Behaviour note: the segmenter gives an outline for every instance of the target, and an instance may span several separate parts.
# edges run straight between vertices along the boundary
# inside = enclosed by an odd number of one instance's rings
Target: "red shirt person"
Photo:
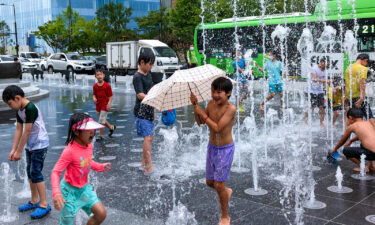
[[[103,72],[99,70],[100,71],[96,71],[95,76],[98,82],[94,84],[93,89],[93,100],[96,105],[96,111],[98,112],[99,116],[99,123],[104,125],[108,128],[110,129],[109,132],[108,136],[110,136],[111,137],[116,127],[115,125],[111,125],[107,120],[107,115],[108,111],[110,111],[112,99],[113,97],[112,89],[110,84],[104,81],[105,76]],[[98,139],[99,141],[103,139],[102,138],[103,128],[99,131]]]
[[[107,112],[111,109],[107,107],[109,102],[110,97],[112,97],[113,96],[112,89],[110,84],[104,81],[103,82],[102,84],[99,84],[99,82],[94,84],[93,89],[93,94],[96,98],[97,99],[96,106],[96,111],[100,113],[100,111],[107,111]]]

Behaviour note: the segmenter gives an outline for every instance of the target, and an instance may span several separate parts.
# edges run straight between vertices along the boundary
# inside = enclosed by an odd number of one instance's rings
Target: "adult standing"
[[[194,50],[194,45],[190,45],[189,51],[188,49],[186,56],[187,55],[188,68],[193,68],[197,66],[198,64],[198,60],[196,56],[196,54]]]
[[[345,73],[345,95],[347,102],[348,106],[357,108],[361,109],[365,117],[375,126],[375,121],[365,92],[366,88],[366,83],[368,72],[369,54],[360,54],[357,58],[355,63],[351,64],[347,69]]]
[[[307,93],[310,95],[311,107],[310,109],[313,110],[317,107],[319,108],[320,122],[320,127],[324,127],[325,108],[325,104],[324,100],[325,96],[325,86],[328,81],[328,77],[326,69],[326,63],[325,58],[321,58],[318,64],[312,67],[310,75],[310,85],[308,88]],[[304,114],[304,120],[306,124],[307,122],[308,112],[307,110]]]
[[[144,138],[143,147],[142,159],[141,164],[141,169],[144,169],[144,175],[150,175],[153,170],[153,166],[151,158],[152,142],[154,134],[154,108],[150,106],[141,103],[153,85],[152,77],[150,72],[155,61],[155,57],[153,54],[142,52],[141,53],[138,59],[138,70],[133,76],[133,83],[134,89],[136,93],[136,99],[134,109],[134,113],[136,120],[137,135]]]

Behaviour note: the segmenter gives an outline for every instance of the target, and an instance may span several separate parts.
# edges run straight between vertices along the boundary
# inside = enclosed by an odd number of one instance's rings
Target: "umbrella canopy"
[[[208,64],[206,65],[185,70],[178,70],[169,78],[153,86],[144,99],[143,98],[142,104],[146,104],[151,106],[160,111],[168,110],[190,105],[190,93],[193,92],[197,97],[199,102],[206,101],[211,99],[211,85],[212,81],[219,77],[226,77],[226,72],[212,65]]]

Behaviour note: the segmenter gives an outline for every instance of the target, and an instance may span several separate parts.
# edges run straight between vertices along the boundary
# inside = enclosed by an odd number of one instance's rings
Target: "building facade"
[[[110,2],[119,3],[123,3],[125,7],[132,7],[132,14],[130,23],[127,25],[129,29],[136,29],[137,25],[134,19],[140,17],[146,16],[148,11],[159,10],[160,6],[162,0],[2,0],[0,3],[5,5],[0,5],[0,21],[4,20],[10,28],[10,32],[14,34],[14,17],[12,3],[15,7],[18,37],[18,41],[21,50],[25,49],[29,46],[40,52],[50,52],[49,47],[45,45],[44,41],[36,39],[32,33],[38,29],[38,26],[42,25],[48,21],[54,19],[71,4],[71,7],[82,16],[89,20],[94,18],[96,10],[105,4]],[[12,41],[10,45],[15,46],[15,39],[13,34],[11,37]]]

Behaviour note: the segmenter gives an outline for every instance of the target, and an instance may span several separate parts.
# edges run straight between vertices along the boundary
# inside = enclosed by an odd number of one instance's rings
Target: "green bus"
[[[210,24],[202,24],[196,27],[194,35],[194,42],[196,54],[200,65],[204,64],[204,60],[208,63],[217,66],[230,74],[234,73],[232,64],[235,53],[235,29],[237,26],[237,33],[240,47],[243,53],[251,49],[253,60],[262,67],[265,60],[264,54],[271,50],[276,50],[283,53],[284,67],[288,76],[298,78],[306,76],[306,69],[317,61],[321,57],[326,56],[331,67],[329,71],[336,74],[341,73],[356,57],[360,53],[369,53],[370,59],[375,60],[375,0],[355,0],[354,5],[350,4],[348,0],[328,0],[326,6],[318,3],[313,14],[305,13],[296,13],[273,15],[246,17],[237,18],[236,22],[233,18],[223,20],[219,22]],[[303,32],[304,28],[308,28],[313,38],[313,48],[305,56],[296,48]],[[322,39],[322,33],[327,26],[332,27],[336,32],[334,41],[328,49],[322,49],[319,43]],[[357,45],[357,53],[351,54],[343,49],[345,49],[343,45],[346,33],[349,30],[354,31],[352,36]],[[277,26],[282,26],[288,28],[287,38],[283,41],[271,37]],[[254,71],[254,77],[261,77],[265,75],[255,68]],[[375,69],[374,65],[370,64],[371,69]],[[205,38],[202,35],[204,30]]]

